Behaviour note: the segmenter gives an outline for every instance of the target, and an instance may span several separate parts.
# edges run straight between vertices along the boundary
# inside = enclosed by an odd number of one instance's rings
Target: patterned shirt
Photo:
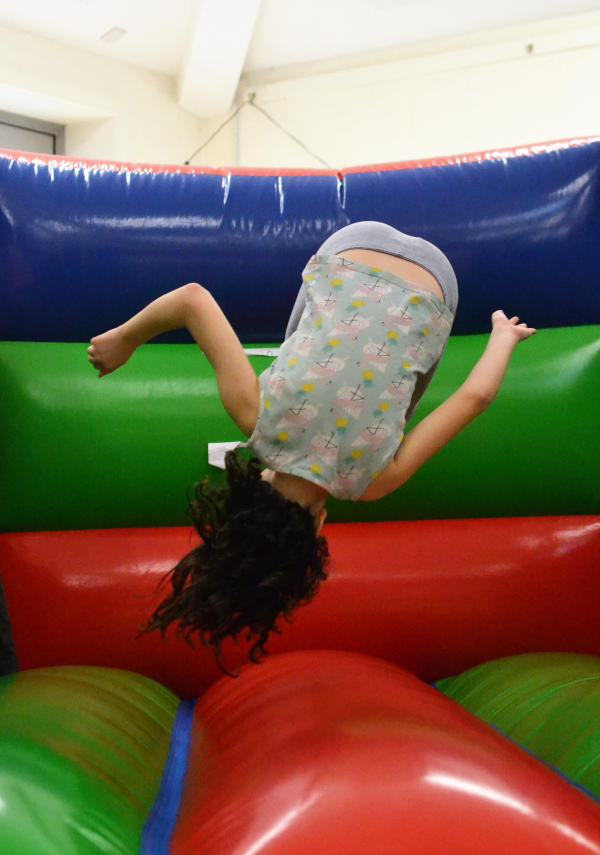
[[[295,475],[320,485],[337,498],[357,500],[393,458],[403,438],[406,415],[419,374],[424,374],[441,358],[454,317],[438,295],[410,283],[395,274],[335,255],[314,255],[302,273],[307,285],[306,306],[296,332],[285,341],[276,360],[259,376],[260,406],[257,425],[247,445],[269,469]]]

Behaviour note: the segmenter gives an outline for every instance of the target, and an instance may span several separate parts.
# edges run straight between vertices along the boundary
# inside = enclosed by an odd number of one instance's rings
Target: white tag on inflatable
[[[237,441],[231,442],[220,442],[208,443],[208,459],[209,465],[222,469],[225,469],[225,456],[228,451],[241,447],[246,447],[246,443]]]
[[[245,348],[245,353],[248,355],[257,356],[261,356],[274,357],[278,356],[280,351],[280,347],[262,348]]]

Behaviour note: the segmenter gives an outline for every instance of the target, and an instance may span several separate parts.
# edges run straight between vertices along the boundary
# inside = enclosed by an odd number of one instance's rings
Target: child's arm
[[[369,491],[369,498],[376,499],[388,494],[402,485],[428,460],[455,436],[490,404],[499,390],[514,348],[518,342],[535,334],[536,330],[519,323],[517,316],[510,319],[499,309],[492,315],[493,329],[484,352],[461,387],[408,433],[399,448],[393,461],[373,484],[373,489]]]
[[[255,426],[259,405],[259,392],[258,381],[239,340],[216,301],[206,289],[194,282],[159,297],[122,325],[93,338],[88,349],[88,358],[101,377],[115,370],[127,361],[139,345],[164,332],[183,327],[187,328],[214,368],[221,400],[226,410],[246,435],[250,436]]]

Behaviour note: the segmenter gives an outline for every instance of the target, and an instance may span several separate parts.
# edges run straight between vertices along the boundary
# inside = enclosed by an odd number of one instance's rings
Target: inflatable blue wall
[[[485,332],[499,293],[509,314],[518,306],[519,313],[541,328],[596,323],[600,317],[600,241],[597,234],[600,217],[600,140],[549,148],[542,152],[476,158],[466,162],[437,162],[414,169],[400,164],[330,173],[264,174],[152,171],[84,164],[77,167],[68,161],[13,157],[0,153],[0,265],[4,306],[0,318],[0,340],[85,341],[100,330],[112,327],[163,292],[190,281],[199,281],[213,293],[242,340],[249,342],[280,342],[306,261],[328,235],[341,226],[363,219],[377,219],[438,244],[451,259],[459,279],[461,298],[454,334]],[[168,340],[185,340],[182,333],[173,333]]]

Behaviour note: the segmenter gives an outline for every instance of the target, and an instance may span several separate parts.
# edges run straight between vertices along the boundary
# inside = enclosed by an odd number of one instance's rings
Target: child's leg
[[[410,420],[419,402],[429,385],[438,367],[445,350],[445,346],[439,359],[438,359],[426,374],[418,374],[411,401],[405,415],[406,423]]]
[[[0,677],[5,676],[18,671],[18,664],[16,650],[12,635],[12,630],[9,616],[4,597],[2,586],[0,581]]]
[[[306,297],[306,282],[303,282],[297,296],[286,328],[285,337],[286,340],[294,333],[299,323],[300,319],[305,307]]]

